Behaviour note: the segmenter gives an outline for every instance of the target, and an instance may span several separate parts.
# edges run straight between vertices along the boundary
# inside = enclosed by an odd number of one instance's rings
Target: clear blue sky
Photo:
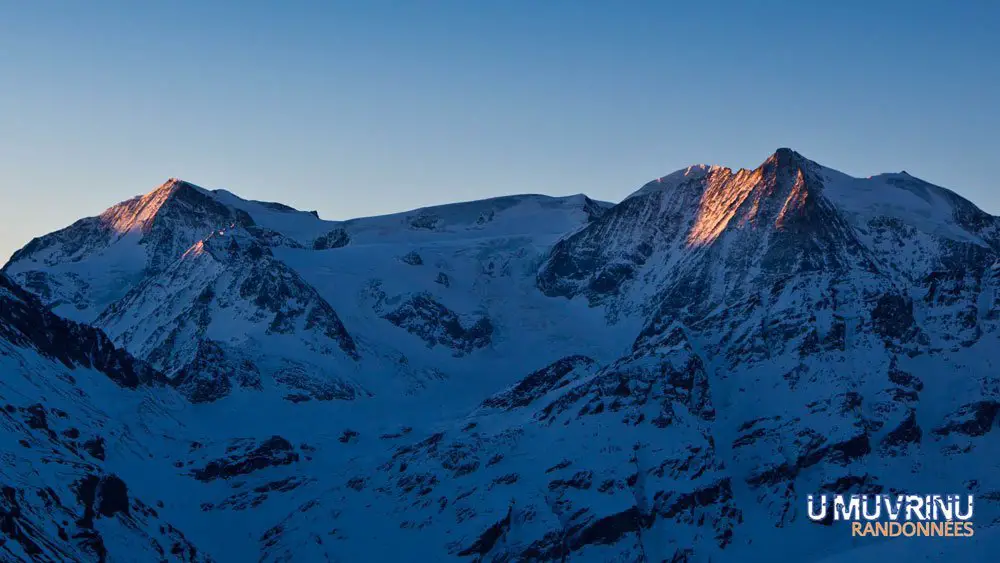
[[[257,199],[278,200],[335,219],[397,211],[425,205],[513,193],[584,194],[617,201],[648,180],[696,162],[753,168],[778,146],[789,146],[822,163],[855,175],[902,170],[958,191],[992,213],[1000,213],[1000,188],[994,170],[1000,158],[1000,38],[1000,3],[983,0],[947,1],[709,2],[430,0],[311,2],[0,0],[0,261],[29,239],[150,189],[172,176]]]

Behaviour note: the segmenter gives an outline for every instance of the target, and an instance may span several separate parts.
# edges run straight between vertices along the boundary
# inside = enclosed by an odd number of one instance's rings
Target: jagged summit
[[[781,164],[792,164],[795,160],[803,158],[801,154],[790,148],[786,147],[780,147],[767,158],[766,162],[772,161]]]
[[[719,165],[695,164],[650,181],[638,190],[627,196],[625,200],[638,196],[647,195],[663,191],[671,191],[689,183],[698,182],[710,176],[716,176],[723,178],[755,173],[765,174],[780,171],[786,172],[790,171],[794,173],[796,169],[812,169],[819,165],[792,149],[785,147],[780,147],[756,168],[752,170],[742,169],[735,171],[731,168]]]
[[[822,190],[822,183],[818,174],[823,168],[790,148],[779,148],[754,170],[741,169],[737,171],[723,166],[694,165],[651,182],[632,195],[667,194],[678,211],[685,214],[697,208],[688,241],[700,245],[716,240],[727,228],[750,226],[760,228],[767,224],[787,224],[790,217],[803,213]]]
[[[203,188],[191,182],[175,177],[171,177],[157,189],[170,188],[194,188],[203,191],[208,191]]]
[[[993,244],[996,237],[995,219],[955,192],[922,180],[905,171],[879,174],[863,178],[855,177],[817,163],[791,148],[781,146],[754,169],[733,169],[717,165],[693,165],[649,182],[626,198],[627,202],[637,197],[660,194],[675,200],[671,205],[700,208],[699,216],[707,219],[708,230],[714,233],[727,224],[747,224],[745,219],[759,217],[765,202],[775,202],[783,218],[788,218],[791,211],[802,209],[805,202],[824,200],[838,208],[847,218],[859,226],[876,217],[888,217],[930,234],[957,240],[977,239],[982,244]]]
[[[166,202],[173,198],[181,199],[190,198],[196,198],[199,196],[213,198],[213,192],[197,184],[181,179],[175,177],[171,177],[161,184],[148,192],[137,196],[120,204],[121,205],[134,200],[154,200]]]
[[[968,253],[1000,248],[1000,222],[955,193],[907,175],[893,173],[859,179],[819,164],[786,147],[778,149],[753,170],[701,165],[688,167],[648,183],[587,228],[560,241],[539,273],[539,288],[549,296],[586,295],[592,303],[601,302],[647,270],[646,281],[663,273],[651,262],[663,255],[678,263],[699,263],[705,270],[698,275],[725,275],[714,270],[722,259],[733,264],[757,264],[753,270],[776,276],[823,269],[876,269],[878,261],[897,263],[898,240],[910,239],[915,242],[900,266],[914,276],[926,275],[940,249],[972,243]],[[707,279],[695,285],[706,288]]]
[[[103,224],[115,232],[122,234],[133,231],[147,232],[155,219],[172,206],[179,206],[178,213],[224,213],[223,207],[212,197],[211,192],[191,183],[171,177],[163,184],[146,194],[132,199],[110,208],[100,216]]]
[[[766,173],[772,170],[784,172],[795,173],[799,170],[808,171],[818,166],[817,164],[792,149],[783,147],[778,149],[773,153],[759,166],[754,170]]]

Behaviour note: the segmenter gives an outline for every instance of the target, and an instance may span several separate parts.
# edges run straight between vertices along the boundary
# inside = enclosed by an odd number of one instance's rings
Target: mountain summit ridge
[[[798,169],[808,172],[813,171],[826,177],[826,182],[850,180],[863,182],[868,181],[879,182],[887,179],[889,185],[908,182],[928,187],[943,194],[945,199],[963,202],[962,206],[972,206],[981,213],[992,216],[979,208],[971,201],[950,189],[935,185],[912,175],[905,171],[881,173],[865,177],[855,177],[818,163],[791,148],[779,147],[754,169],[741,168],[737,170],[719,164],[694,164],[650,181],[638,190],[629,195],[625,199],[639,195],[656,191],[656,188],[669,189],[689,180],[698,179],[713,172],[720,172],[732,175],[743,173],[765,172],[771,170],[789,171],[793,173]]]

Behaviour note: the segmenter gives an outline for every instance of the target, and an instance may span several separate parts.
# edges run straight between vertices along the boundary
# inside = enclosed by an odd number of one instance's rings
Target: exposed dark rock
[[[119,477],[112,475],[97,476],[93,475],[88,475],[78,483],[76,492],[78,500],[84,507],[84,514],[78,525],[84,528],[93,528],[93,519],[103,517],[110,518],[119,513],[129,514],[130,506],[127,486]]]
[[[954,433],[975,437],[982,436],[989,432],[993,427],[1000,411],[1000,402],[992,400],[974,402],[963,406],[947,418],[946,422],[941,426],[933,430],[933,434],[944,436]]]
[[[550,482],[547,489],[554,491],[566,489],[573,489],[584,490],[588,489],[592,486],[593,472],[589,471],[579,471],[570,478],[565,480],[559,479]]]
[[[923,388],[923,382],[911,373],[904,371],[898,368],[896,358],[894,357],[888,371],[889,380],[894,384],[911,389],[919,393]]]
[[[532,373],[507,390],[491,397],[483,402],[482,407],[510,410],[527,406],[551,391],[569,384],[574,379],[566,377],[576,370],[589,368],[596,365],[595,361],[585,356],[570,356],[556,361],[548,366]]]
[[[100,460],[105,460],[105,440],[101,437],[97,437],[86,441],[82,444],[83,448],[93,457]]]
[[[488,210],[488,211],[481,213],[477,219],[476,224],[481,226],[487,223],[492,222],[495,217],[495,210]]]
[[[314,240],[313,247],[316,250],[322,250],[340,248],[346,246],[350,243],[350,236],[344,229],[340,228],[331,231],[326,234],[321,236]]]
[[[458,315],[426,294],[419,294],[412,297],[384,317],[388,321],[421,338],[431,347],[440,345],[453,349],[456,355],[463,355],[490,344],[493,332],[493,325],[488,317],[483,316],[470,325],[463,324]]]
[[[805,469],[813,466],[823,461],[839,465],[846,465],[871,453],[871,447],[868,435],[864,433],[859,433],[842,441],[830,442],[824,437],[811,432],[803,432],[800,437],[803,441],[802,451],[794,461],[767,467],[760,467],[746,479],[747,483],[756,487],[771,485],[793,480]]]
[[[380,435],[380,439],[386,440],[387,439],[395,439],[400,438],[409,433],[413,431],[411,427],[403,427],[399,432],[393,433],[388,433]]]
[[[610,251],[601,239],[619,228],[626,232],[636,231],[636,225],[649,221],[649,203],[645,197],[635,197],[624,201],[594,219],[587,228],[557,243],[551,252],[547,261],[538,272],[537,284],[543,293],[549,296],[572,297],[579,293],[584,293],[592,304],[597,304],[609,295],[618,292],[620,286],[631,279],[639,267],[649,259],[654,249],[648,240],[640,239],[613,258],[605,254]]]
[[[576,551],[588,545],[607,545],[614,544],[627,534],[636,533],[650,525],[652,521],[652,517],[644,513],[634,506],[624,511],[600,518],[581,529],[570,540],[570,549]]]
[[[487,555],[494,547],[501,538],[510,528],[513,508],[510,508],[506,516],[485,530],[473,544],[466,548],[458,552],[458,556],[468,556],[477,555],[481,557]]]
[[[409,218],[409,223],[412,228],[416,230],[436,230],[440,222],[440,218],[431,214],[426,214],[422,213]]]
[[[874,329],[876,333],[885,337],[902,340],[909,336],[914,328],[915,324],[912,299],[900,295],[888,294],[880,297],[871,313]]]
[[[411,251],[405,255],[400,258],[401,261],[407,264],[415,266],[419,266],[424,264],[423,260],[419,253],[415,251]]]
[[[26,423],[28,427],[33,429],[49,431],[46,412],[43,406],[39,404],[29,406],[25,409],[26,413]]]
[[[183,368],[177,372],[171,382],[176,387],[193,403],[212,402],[228,395],[232,389],[234,381],[250,389],[259,387],[259,371],[250,361],[230,359],[219,344],[210,340],[202,340],[193,359]]]
[[[273,436],[256,446],[210,462],[204,468],[194,470],[191,474],[194,478],[203,481],[211,481],[217,479],[228,479],[236,476],[248,474],[268,467],[286,465],[299,461],[299,454],[295,452],[291,443],[279,436]]]
[[[347,401],[356,399],[360,396],[370,396],[369,392],[352,385],[340,379],[313,373],[314,368],[302,365],[287,363],[282,367],[271,373],[274,382],[299,392],[285,397],[292,402],[303,402],[310,399],[321,401],[343,400]]]
[[[43,552],[36,539],[32,538],[37,532],[31,524],[22,519],[22,511],[18,497],[18,490],[5,484],[0,489],[0,533],[10,540],[16,542],[28,556],[37,556]],[[5,542],[0,541],[0,546]]]
[[[511,473],[495,478],[492,482],[492,486],[501,485],[510,485],[516,483],[519,479],[519,475],[516,473]]]
[[[165,378],[146,364],[135,359],[126,352],[119,349],[98,329],[66,320],[49,312],[35,296],[24,291],[0,272],[0,338],[16,345],[34,348],[41,354],[52,358],[71,368],[79,366],[94,369],[103,373],[122,387],[134,388],[142,384],[163,383]],[[5,297],[8,293],[15,298]]]
[[[894,429],[888,433],[882,441],[882,449],[891,455],[895,455],[904,450],[906,445],[920,442],[922,438],[922,430],[917,423],[915,411],[910,410],[902,422]]]
[[[551,473],[568,467],[573,463],[569,460],[564,460],[559,463],[547,469],[546,469],[545,473]]]

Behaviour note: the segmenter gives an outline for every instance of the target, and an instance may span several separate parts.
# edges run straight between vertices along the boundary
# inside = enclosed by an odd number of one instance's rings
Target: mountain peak
[[[233,212],[218,201],[213,193],[199,186],[177,178],[169,178],[166,182],[144,195],[139,196],[110,208],[101,215],[103,223],[119,233],[134,231],[147,232],[156,218],[173,206],[173,214],[188,215],[193,221],[200,217],[209,217],[220,216],[227,220]],[[229,224],[226,220],[219,224]]]
[[[768,157],[760,167],[762,169],[770,167],[776,167],[780,169],[799,167],[810,161],[799,153],[790,148],[785,147],[781,147]]]
[[[699,180],[716,172],[732,173],[731,169],[718,165],[695,164],[650,181],[638,190],[629,195],[626,199],[655,192],[672,189],[692,180]],[[779,147],[756,170],[766,173],[770,170],[791,170],[795,168],[805,168],[813,162],[789,147]]]
[[[182,190],[192,190],[207,194],[210,192],[206,189],[187,181],[175,177],[171,177],[165,182],[150,192],[150,194],[162,191],[172,192],[171,193]]]
[[[789,158],[799,154],[792,149],[787,147],[780,147],[775,150],[772,156],[778,158]]]

